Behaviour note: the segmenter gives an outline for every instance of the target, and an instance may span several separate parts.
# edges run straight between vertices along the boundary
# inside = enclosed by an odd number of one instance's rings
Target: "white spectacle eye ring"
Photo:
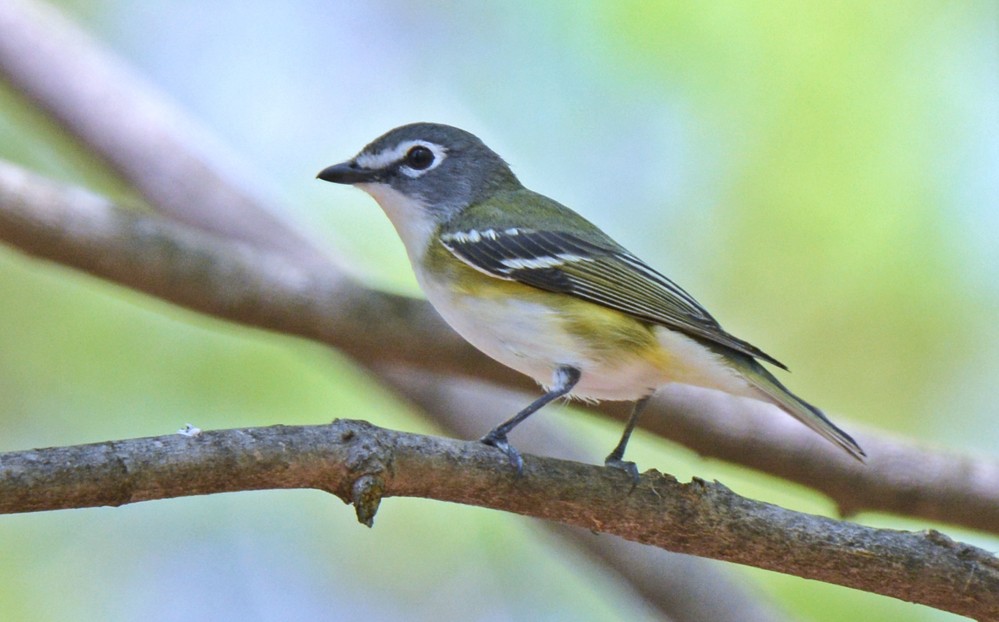
[[[423,141],[413,141],[406,150],[399,168],[400,172],[410,178],[417,178],[438,167],[446,157],[446,150],[443,146]]]
[[[372,170],[378,170],[387,168],[395,164],[399,164],[399,171],[404,175],[410,178],[417,178],[438,167],[447,158],[447,151],[444,146],[424,140],[412,140],[403,142],[391,148],[375,153],[363,153],[358,156],[355,161],[361,168]],[[408,156],[416,150],[425,150],[432,156],[432,160],[423,168],[414,167],[407,162]]]

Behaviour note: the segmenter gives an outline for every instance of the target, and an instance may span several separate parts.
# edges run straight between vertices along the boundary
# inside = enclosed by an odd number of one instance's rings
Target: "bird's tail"
[[[840,447],[862,463],[867,455],[853,438],[830,421],[821,410],[796,396],[758,362],[746,356],[740,356],[737,363],[738,370],[752,385],[779,407],[822,436]]]

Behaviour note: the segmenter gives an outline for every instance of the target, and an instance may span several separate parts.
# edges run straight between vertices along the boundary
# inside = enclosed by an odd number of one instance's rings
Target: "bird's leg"
[[[518,474],[522,473],[523,465],[522,459],[518,451],[508,443],[507,436],[514,428],[532,414],[557,398],[567,395],[579,381],[581,374],[579,369],[569,366],[561,366],[555,370],[553,377],[553,385],[547,392],[511,418],[496,427],[479,440],[483,443],[495,447],[504,453]]]
[[[637,401],[634,406],[627,422],[622,436],[618,444],[605,460],[605,466],[622,470],[630,476],[632,480],[636,485],[639,481],[639,474],[635,463],[623,460],[623,456],[631,435],[639,419],[641,413],[649,402],[651,394]]]

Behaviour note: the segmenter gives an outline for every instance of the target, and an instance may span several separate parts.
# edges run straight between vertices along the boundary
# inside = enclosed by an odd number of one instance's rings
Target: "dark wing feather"
[[[569,233],[558,231],[537,231],[520,227],[501,230],[443,232],[440,238],[442,244],[457,257],[474,268],[498,278],[516,281],[548,291],[566,293],[729,348],[786,369],[783,364],[752,345],[725,332],[714,318],[689,294],[669,279],[620,247],[596,244]]]

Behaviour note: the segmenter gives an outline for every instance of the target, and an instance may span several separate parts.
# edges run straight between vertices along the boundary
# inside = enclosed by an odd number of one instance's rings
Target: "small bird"
[[[669,383],[683,383],[773,403],[860,461],[866,456],[860,446],[817,408],[795,396],[757,360],[787,369],[783,364],[751,344],[728,333],[691,295],[634,255],[576,212],[523,186],[505,161],[473,134],[446,124],[417,123],[395,128],[372,142],[351,160],[323,169],[316,177],[329,182],[356,186],[371,195],[386,213],[403,242],[421,288],[441,316],[470,343],[499,362],[533,378],[545,388],[546,393],[480,439],[503,452],[519,473],[523,460],[506,437],[511,430],[546,404],[565,396],[594,400],[636,401],[619,443],[604,461],[607,466],[621,469],[637,481],[637,467],[622,456],[643,408],[657,389]]]

